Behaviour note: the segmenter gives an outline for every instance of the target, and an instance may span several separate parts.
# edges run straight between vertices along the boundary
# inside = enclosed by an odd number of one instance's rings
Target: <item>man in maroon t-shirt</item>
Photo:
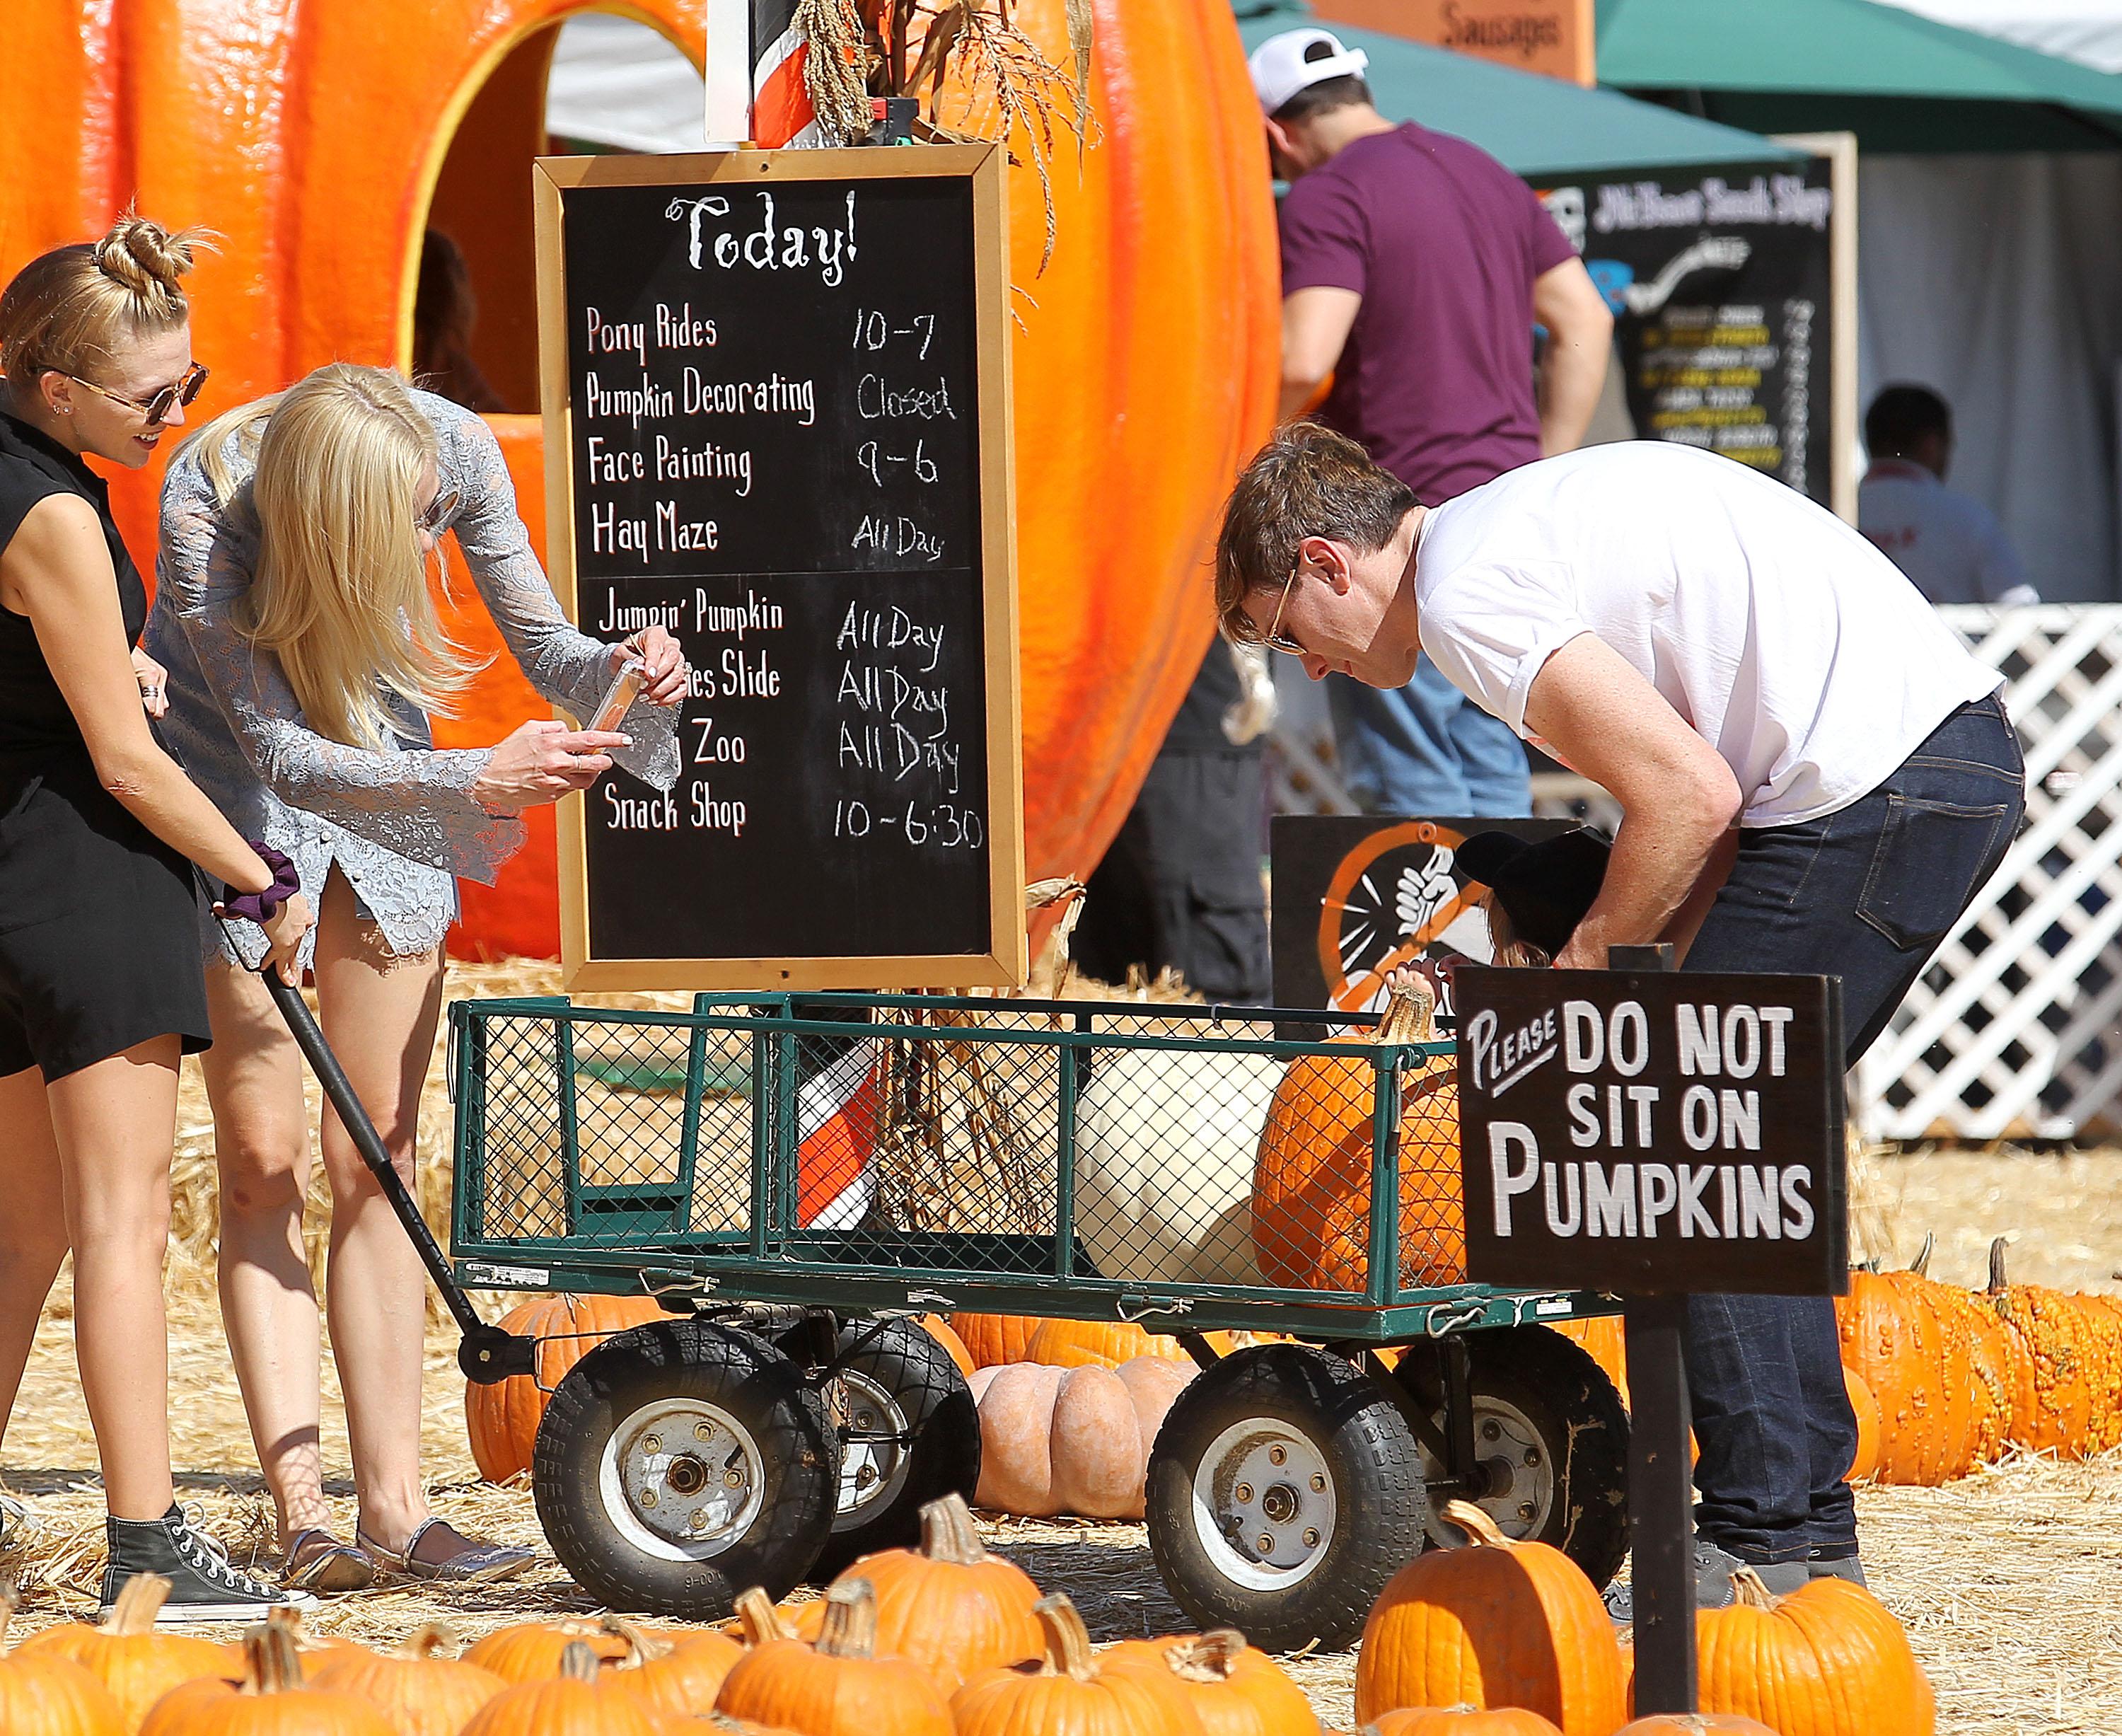
[[[1607,373],[1612,316],[1570,245],[1524,181],[1469,142],[1381,117],[1361,75],[1367,61],[1325,30],[1304,27],[1264,41],[1250,60],[1276,171],[1292,184],[1281,207],[1284,419],[1306,407],[1332,376],[1318,419],[1363,444],[1375,461],[1434,506],[1525,463],[1575,448],[1589,423]],[[1372,812],[1510,817],[1531,811],[1524,752],[1509,729],[1468,702],[1424,657],[1406,688],[1381,691],[1330,676],[1329,698],[1352,793]],[[1535,396],[1532,335],[1535,322],[1549,331]]]

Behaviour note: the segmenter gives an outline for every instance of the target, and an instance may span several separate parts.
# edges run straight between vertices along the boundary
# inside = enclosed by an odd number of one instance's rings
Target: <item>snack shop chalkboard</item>
[[[999,152],[979,145],[541,160],[535,176],[550,566],[563,601],[583,631],[609,641],[661,623],[683,644],[694,675],[680,714],[681,776],[667,795],[615,770],[560,807],[562,949],[572,988],[969,987],[1020,983],[1025,972],[1003,197]]]

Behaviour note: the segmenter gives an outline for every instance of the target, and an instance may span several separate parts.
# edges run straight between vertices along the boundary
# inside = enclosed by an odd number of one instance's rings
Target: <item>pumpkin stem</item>
[[[1928,1276],[1928,1270],[1935,1247],[1935,1232],[1927,1232],[1922,1247],[1909,1270],[1918,1276]]]
[[[619,1667],[635,1670],[675,1650],[675,1644],[644,1633],[634,1625],[616,1616],[605,1616],[601,1624],[604,1630],[622,1640],[628,1649]]]
[[[761,1587],[753,1587],[739,1594],[734,1603],[746,1645],[757,1646],[772,1640],[795,1638],[794,1630]]]
[[[1999,1235],[1992,1241],[1989,1254],[1989,1275],[1988,1288],[1992,1293],[2001,1292],[2008,1287],[2006,1273],[2007,1238]]]
[[[1741,1565],[1734,1569],[1732,1575],[1736,1603],[1746,1607],[1766,1611],[1774,1611],[1780,1601],[1766,1586],[1755,1570],[1750,1566]]]
[[[918,1553],[929,1561],[962,1565],[976,1565],[987,1559],[970,1509],[962,1495],[955,1490],[923,1505],[919,1511],[922,1536]]]
[[[249,1630],[244,1636],[245,1682],[241,1692],[258,1695],[296,1692],[305,1687],[303,1669],[292,1625],[270,1620],[265,1624]]]
[[[1396,983],[1390,989],[1387,1008],[1378,1027],[1376,1041],[1381,1046],[1431,1041],[1433,1035],[1432,1017],[1435,999],[1425,981],[1418,976],[1404,983]]]
[[[428,1622],[417,1630],[398,1648],[396,1655],[401,1658],[417,1660],[432,1658],[446,1645],[455,1639],[448,1626],[438,1622]]]
[[[869,1659],[874,1655],[877,1622],[877,1611],[872,1584],[867,1579],[857,1578],[835,1583],[827,1589],[822,1630],[814,1648],[817,1654],[835,1658]]]
[[[1244,1635],[1235,1629],[1224,1628],[1183,1640],[1166,1649],[1166,1659],[1174,1673],[1191,1682],[1220,1683],[1231,1680],[1246,1643]]]
[[[1484,1509],[1471,1503],[1456,1500],[1446,1503],[1441,1516],[1465,1532],[1476,1546],[1509,1548],[1512,1545]]]
[[[152,1574],[138,1574],[127,1579],[101,1631],[115,1635],[137,1636],[153,1632],[157,1614],[167,1599],[172,1586],[166,1578]]]
[[[600,1664],[596,1654],[588,1644],[580,1640],[570,1640],[563,1649],[559,1663],[559,1675],[562,1679],[591,1682],[597,1679]]]
[[[1079,1613],[1065,1593],[1055,1593],[1040,1598],[1033,1607],[1044,1633],[1048,1671],[1054,1674],[1064,1674],[1081,1682],[1096,1679],[1098,1673],[1087,1629]]]

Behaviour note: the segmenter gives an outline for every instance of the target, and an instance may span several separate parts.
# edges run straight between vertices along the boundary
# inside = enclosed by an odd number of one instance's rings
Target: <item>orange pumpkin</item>
[[[107,1688],[119,1708],[126,1730],[134,1730],[148,1709],[167,1692],[184,1682],[204,1678],[219,1678],[229,1670],[229,1655],[222,1646],[201,1639],[157,1631],[156,1617],[171,1591],[170,1582],[158,1575],[141,1574],[124,1584],[108,1619],[100,1626],[72,1622],[47,1628],[24,1640],[17,1649],[17,1655],[43,1654],[67,1659],[85,1668]]]
[[[674,1640],[652,1635],[625,1622],[614,1622],[629,1648],[627,1655],[609,1671],[609,1681],[628,1690],[652,1714],[675,1718],[704,1717],[711,1711],[722,1682],[746,1649],[742,1640],[726,1634],[708,1630]]]
[[[140,1736],[277,1736],[282,1732],[301,1732],[305,1736],[398,1736],[381,1711],[367,1701],[346,1692],[308,1685],[293,1631],[284,1623],[269,1623],[249,1630],[243,1642],[245,1657],[241,1682],[198,1678],[171,1690],[149,1710],[138,1728]],[[47,1726],[7,1724],[3,1728],[44,1729]]]
[[[1119,825],[1210,639],[1213,620],[1200,566],[1227,485],[1269,425],[1278,377],[1278,292],[1273,211],[1258,110],[1227,0],[1087,0],[1095,38],[1090,98],[1101,136],[1080,156],[1065,147],[1050,175],[1059,244],[1044,274],[1040,152],[1015,138],[1012,181],[1014,400],[1027,455],[1017,479],[1026,858],[1030,876],[1087,875]],[[582,0],[395,0],[301,7],[50,0],[9,11],[10,101],[0,105],[0,161],[37,168],[0,177],[0,281],[43,248],[100,232],[128,201],[169,222],[208,222],[227,239],[194,276],[194,351],[214,367],[200,416],[273,390],[326,360],[406,363],[418,249],[429,217],[464,243],[483,294],[478,357],[490,377],[532,379],[529,157],[545,149],[543,90],[554,26]],[[532,843],[490,889],[467,883],[455,948],[469,956],[557,950],[556,882],[550,808],[532,813]],[[444,747],[487,743],[546,708],[503,657],[437,733]],[[532,416],[493,417],[535,549],[545,536],[542,430]],[[707,0],[634,0],[624,10],[659,27],[698,66],[705,59]],[[143,569],[151,569],[158,470],[118,479],[115,505]],[[1017,0],[1010,16],[1054,61],[1068,64],[1068,0]],[[483,655],[501,646],[475,601],[446,618],[454,638]],[[511,370],[484,346],[513,342]]]
[[[1934,1736],[1936,1702],[1899,1622],[1868,1591],[1839,1577],[1814,1579],[1786,1598],[1769,1593],[1750,1569],[1740,1568],[1733,1575],[1736,1603],[1722,1609],[1698,1611],[1699,1704],[1702,1710],[1767,1721],[1778,1736]]]
[[[2087,1454],[2099,1454],[2122,1444],[2122,1302],[2112,1297],[2080,1294],[2072,1298],[2082,1314],[2081,1350],[2086,1359],[2093,1390],[2093,1401],[2086,1437]]]
[[[1108,1649],[1101,1660],[1105,1671],[1133,1666],[1176,1680],[1199,1720],[1204,1736],[1320,1736],[1319,1721],[1305,1693],[1272,1659],[1247,1645],[1242,1633],[1223,1628],[1205,1635],[1121,1641]]]
[[[1535,1713],[1518,1708],[1483,1709],[1464,1705],[1445,1708],[1414,1708],[1398,1710],[1381,1715],[1374,1724],[1365,1726],[1363,1735],[1374,1729],[1379,1736],[1560,1736],[1554,1724]]]
[[[600,1662],[616,1662],[628,1655],[630,1645],[618,1624],[608,1618],[601,1621],[577,1619],[516,1624],[499,1629],[483,1637],[464,1654],[465,1660],[498,1676],[511,1685],[555,1679],[559,1675],[568,1646],[580,1643]]]
[[[1930,1281],[1915,1272],[1876,1273],[1853,1271],[1850,1292],[1835,1303],[1843,1361],[1865,1382],[1878,1406],[1881,1425],[1878,1479],[1888,1484],[1933,1485],[1965,1469],[1973,1437],[1973,1377],[1965,1327],[1955,1330],[1932,1299]]]
[[[1549,1322],[1552,1329],[1574,1341],[1589,1355],[1612,1383],[1625,1407],[1629,1402],[1624,1317],[1619,1314],[1579,1318]]]
[[[1721,1715],[1677,1714],[1654,1715],[1634,1720],[1616,1733],[1615,1736],[1777,1736],[1776,1731],[1749,1718]]]
[[[1362,1291],[1367,1284],[1376,1071],[1372,1056],[1381,1045],[1430,1041],[1432,996],[1419,983],[1395,990],[1378,1030],[1343,1033],[1333,1040],[1363,1054],[1299,1055],[1292,1060],[1274,1093],[1255,1166],[1252,1228],[1260,1269],[1271,1283],[1303,1288]],[[1399,1280],[1403,1284],[1447,1284],[1464,1280],[1465,1237],[1460,1172],[1456,1069],[1449,1055],[1432,1057],[1403,1075],[1398,1142]]]
[[[1152,1334],[1134,1322],[1050,1319],[1042,1322],[1031,1336],[1022,1360],[1064,1368],[1094,1365],[1113,1369],[1138,1356],[1152,1356],[1190,1363],[1190,1357],[1175,1337]]]
[[[1198,1715],[1176,1682],[1165,1673],[1123,1663],[1115,1665],[1094,1655],[1081,1617],[1064,1594],[1042,1598],[1035,1610],[1044,1633],[1044,1655],[1036,1662],[983,1672],[955,1694],[949,1707],[957,1736],[1033,1736],[1035,1732],[1067,1732],[1068,1736],[1204,1736]]]
[[[768,1640],[750,1648],[729,1673],[717,1699],[716,1710],[730,1716],[792,1730],[806,1736],[951,1736],[951,1714],[928,1673],[905,1659],[876,1656],[877,1607],[869,1581],[853,1578],[837,1582],[827,1589],[823,1626],[815,1643],[794,1638]]]
[[[1992,1244],[1990,1282],[1985,1300],[2007,1330],[2013,1345],[2011,1359],[2014,1393],[2009,1438],[2013,1444],[2036,1453],[2053,1453],[2065,1459],[2085,1457],[2095,1408],[2104,1395],[2106,1383],[2099,1365],[2098,1343],[2075,1298],[2044,1286],[2007,1283],[2004,1267],[2004,1241],[2001,1237]]]
[[[1513,1542],[1499,1531],[1483,1509],[1456,1500],[1446,1504],[1442,1516],[1469,1534],[1470,1546],[1425,1553],[1401,1570],[1381,1594],[1366,1624],[1354,1680],[1354,1708],[1359,1723],[1399,1708],[1446,1706],[1519,1707],[1547,1718],[1567,1736],[1608,1736],[1625,1718],[1622,1661],[1604,1605],[1585,1574],[1561,1551],[1539,1542]]]
[[[1041,1593],[1029,1575],[1012,1562],[986,1553],[963,1496],[952,1492],[921,1508],[922,1541],[918,1547],[877,1552],[857,1561],[839,1577],[868,1580],[876,1599],[877,1647],[924,1668],[946,1696],[955,1692],[973,1673],[1039,1654],[1042,1632],[1033,1610]]]
[[[502,1678],[463,1659],[446,1659],[435,1655],[449,1636],[441,1626],[428,1622],[415,1631],[395,1653],[380,1655],[358,1649],[329,1653],[308,1668],[308,1678],[314,1687],[348,1694],[372,1704],[387,1716],[400,1736],[456,1736],[471,1715],[510,1686]]]
[[[920,1317],[918,1324],[943,1346],[962,1375],[969,1378],[979,1365],[960,1336],[942,1317],[929,1314]]]
[[[1845,1365],[1843,1369],[1845,1387],[1857,1422],[1858,1441],[1853,1462],[1846,1479],[1853,1482],[1869,1479],[1877,1472],[1881,1447],[1881,1422],[1878,1406],[1862,1378]]]
[[[1949,1285],[1936,1284],[1925,1293],[1936,1311],[1965,1327],[1965,1352],[1970,1376],[1969,1437],[1963,1453],[1964,1470],[2000,1457],[2009,1439],[2017,1363],[2011,1331],[1985,1297]]]
[[[563,1294],[528,1299],[509,1311],[499,1323],[505,1331],[538,1339],[536,1376],[514,1376],[490,1386],[466,1382],[465,1411],[470,1444],[481,1475],[488,1481],[504,1482],[530,1468],[537,1432],[554,1387],[588,1351],[615,1333],[667,1317],[653,1298]]]
[[[643,1704],[612,1676],[601,1673],[599,1658],[588,1645],[575,1641],[566,1646],[558,1673],[553,1678],[525,1682],[503,1690],[476,1711],[461,1728],[460,1736],[669,1736],[670,1720]]]
[[[0,1658],[0,1731],[49,1733],[49,1736],[127,1736],[135,1725],[102,1682],[81,1664],[58,1652],[24,1645]],[[4,1645],[7,1631],[20,1602],[12,1584],[0,1584],[0,1645]]]
[[[977,1369],[1026,1360],[1031,1336],[1046,1322],[1041,1317],[958,1313],[949,1317],[949,1323],[970,1355]]]

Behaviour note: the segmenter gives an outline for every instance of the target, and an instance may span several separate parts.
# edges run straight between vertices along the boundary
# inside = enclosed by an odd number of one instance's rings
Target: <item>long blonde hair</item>
[[[30,400],[39,377],[49,370],[86,378],[112,365],[129,344],[174,330],[187,321],[189,308],[179,280],[194,267],[195,252],[209,246],[206,232],[193,228],[173,233],[129,211],[99,241],[54,248],[28,262],[0,294],[0,367],[19,404]]]
[[[201,466],[225,508],[243,485],[237,459],[255,452],[249,488],[259,530],[256,570],[238,620],[250,640],[275,655],[313,730],[330,739],[362,748],[382,748],[389,732],[381,695],[390,693],[424,712],[447,714],[478,666],[442,633],[428,586],[428,562],[418,543],[415,517],[422,471],[437,459],[436,436],[401,377],[390,370],[339,363],[320,367],[281,393],[223,414],[194,436]]]

